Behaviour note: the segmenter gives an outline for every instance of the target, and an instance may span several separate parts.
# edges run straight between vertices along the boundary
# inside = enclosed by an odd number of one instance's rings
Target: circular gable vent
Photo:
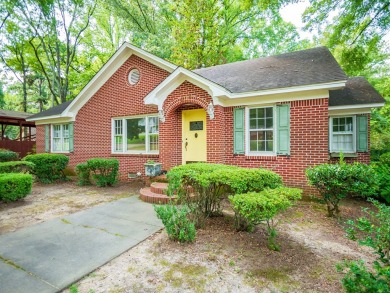
[[[128,80],[131,85],[133,85],[137,84],[140,78],[140,73],[138,69],[132,69],[129,73]]]

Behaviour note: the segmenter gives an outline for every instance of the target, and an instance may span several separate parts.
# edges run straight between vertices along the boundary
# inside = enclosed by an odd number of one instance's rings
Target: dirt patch
[[[140,188],[144,186],[144,183],[140,181],[129,183],[120,183],[113,187],[101,188],[94,186],[83,187],[75,185],[75,182],[70,181],[56,184],[48,184],[34,183],[31,194],[22,200],[15,202],[6,203],[0,201],[0,234],[15,231],[23,227],[46,221],[50,219],[66,215],[104,203],[131,196],[138,195]]]
[[[236,232],[233,227],[233,219],[227,216],[208,219],[204,229],[198,230],[195,243],[183,245],[169,240],[164,229],[90,274],[75,284],[79,292],[309,292],[339,292],[343,290],[340,281],[342,274],[336,271],[335,265],[344,260],[362,259],[369,263],[373,262],[374,256],[371,250],[345,238],[344,224],[347,218],[362,217],[361,206],[370,206],[365,201],[353,200],[343,201],[341,209],[343,218],[335,219],[326,217],[326,207],[316,201],[306,199],[299,202],[279,217],[278,236],[277,240],[280,245],[280,252],[270,251],[267,247],[267,236],[263,226],[258,226],[254,233]],[[138,195],[139,189],[145,185],[141,182],[122,183],[113,188],[79,187],[72,182],[53,185],[34,184],[32,195],[17,203],[0,203],[0,233],[8,232],[53,218],[63,216],[95,205],[125,197]]]

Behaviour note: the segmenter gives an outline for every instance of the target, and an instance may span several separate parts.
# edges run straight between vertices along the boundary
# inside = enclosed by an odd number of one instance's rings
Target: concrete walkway
[[[163,227],[161,222],[156,216],[152,205],[143,202],[135,197],[131,197],[95,207],[90,209],[32,226],[24,228],[16,232],[0,235],[0,293],[37,292],[41,293],[48,292],[57,292],[67,287],[102,265],[136,245]]]

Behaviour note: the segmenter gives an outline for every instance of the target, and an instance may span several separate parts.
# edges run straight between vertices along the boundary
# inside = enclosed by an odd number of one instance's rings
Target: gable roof
[[[233,93],[237,93],[250,92],[271,89],[333,82],[340,81],[345,81],[347,77],[329,50],[325,47],[318,47],[279,55],[232,63],[194,70],[194,72],[209,80],[222,86]]]
[[[71,101],[67,101],[59,105],[53,107],[49,109],[36,114],[29,117],[30,120],[33,120],[39,118],[51,116],[55,116],[59,115],[70,105],[73,100],[69,100]]]
[[[381,104],[385,102],[384,98],[380,95],[370,83],[363,77],[352,77],[347,80],[346,85],[343,89],[337,90],[331,90],[329,98],[329,106],[343,106],[347,105],[370,104]]]
[[[167,95],[183,82],[187,80],[204,89],[212,96],[215,104],[217,104],[215,97],[235,99],[263,95],[279,93],[287,93],[296,91],[320,89],[330,90],[330,106],[344,105],[377,104],[383,104],[384,100],[364,78],[354,79],[349,79],[326,47],[321,47],[293,52],[267,57],[204,68],[191,71],[173,64],[128,43],[124,43],[88,83],[74,100],[66,102],[60,105],[27,118],[28,121],[63,118],[68,119],[74,119],[78,111],[127,59],[134,54],[172,73],[144,98],[144,103],[158,105],[159,109]],[[343,90],[339,89],[345,86],[347,79],[349,87]]]
[[[94,77],[90,80],[76,97],[76,98],[69,102],[69,101],[48,110],[40,113],[27,119],[34,121],[55,118],[59,118],[74,119],[78,111],[100,88],[129,57],[134,54],[156,66],[161,68],[171,73],[177,68],[177,66],[142,49],[128,43],[124,42],[102,67]]]

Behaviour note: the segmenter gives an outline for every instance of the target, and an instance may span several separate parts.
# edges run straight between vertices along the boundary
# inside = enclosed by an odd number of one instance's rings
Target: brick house
[[[322,47],[268,57],[205,68],[192,71],[177,66],[125,42],[84,88],[75,99],[30,117],[29,121],[35,121],[37,128],[37,151],[69,154],[71,167],[92,157],[117,158],[120,162],[121,179],[126,180],[130,174],[144,173],[144,164],[148,159],[161,162],[165,171],[174,166],[196,161],[203,161],[251,167],[263,167],[273,170],[282,176],[286,185],[291,186],[306,187],[306,181],[304,171],[307,167],[335,160],[342,151],[349,161],[369,162],[369,125],[371,108],[383,106],[385,101],[364,78],[348,78],[327,48]]]

